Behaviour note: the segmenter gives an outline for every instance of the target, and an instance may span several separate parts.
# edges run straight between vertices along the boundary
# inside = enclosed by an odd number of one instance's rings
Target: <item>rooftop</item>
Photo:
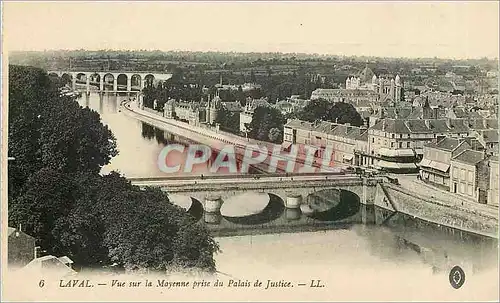
[[[484,155],[482,152],[471,150],[467,149],[469,150],[465,150],[459,154],[455,157],[454,157],[452,161],[456,161],[467,164],[474,165],[478,163],[482,160],[484,159]]]
[[[456,149],[463,141],[453,138],[446,137],[436,143],[430,143],[425,146],[427,146],[447,151],[452,151]]]

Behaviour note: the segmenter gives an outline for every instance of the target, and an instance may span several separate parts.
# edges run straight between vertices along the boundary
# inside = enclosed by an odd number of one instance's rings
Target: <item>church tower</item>
[[[395,83],[394,79],[391,79],[390,82],[390,88],[389,92],[390,96],[394,101],[396,100],[395,95]]]
[[[377,82],[377,78],[375,74],[374,74],[372,78],[372,84],[371,82],[372,88],[373,91],[377,91],[377,86],[378,88]]]
[[[402,96],[401,95],[402,91],[402,87],[401,80],[399,76],[400,75],[396,75],[395,82],[395,90],[396,88],[395,95],[395,101],[398,102],[402,100]]]
[[[205,109],[205,122],[207,123],[211,123],[210,120],[211,119],[210,114],[211,114],[210,109],[211,102],[210,97],[211,99],[210,92],[207,97],[207,103]]]
[[[383,96],[384,92],[384,80],[383,78],[379,78],[379,95]]]
[[[209,123],[212,124],[214,123],[217,117],[218,111],[221,105],[221,101],[218,92],[217,92],[215,97],[214,98],[211,102],[209,106]]]

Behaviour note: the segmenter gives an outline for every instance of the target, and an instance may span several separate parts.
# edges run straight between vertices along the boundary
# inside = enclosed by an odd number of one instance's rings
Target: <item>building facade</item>
[[[289,119],[284,127],[284,137],[283,148],[286,149],[292,144],[298,144],[304,146],[313,146],[318,149],[315,155],[318,159],[322,159],[326,156],[325,152],[328,147],[332,152],[330,160],[332,164],[344,166],[359,165],[360,160],[355,158],[355,151],[357,148],[366,149],[367,138],[366,135],[367,131],[365,128],[339,124],[324,121],[308,122],[295,119]],[[304,152],[301,155],[299,149],[299,156],[305,156]]]
[[[484,178],[484,173],[479,164],[484,160],[484,151],[464,150],[451,160],[450,188],[450,192],[458,194],[467,198],[485,203],[485,188],[478,186],[479,179]]]
[[[263,99],[255,99],[247,100],[246,106],[245,106],[243,110],[240,114],[240,132],[245,133],[249,131],[246,126],[246,125],[250,124],[253,118],[253,115],[256,108],[262,106],[270,107],[271,106],[265,98],[261,98]]]
[[[402,81],[399,75],[396,75],[393,79],[381,77],[377,77],[373,71],[367,66],[363,69],[358,76],[351,76],[346,79],[345,86],[346,90],[363,90],[375,92],[378,94],[378,100],[390,100],[398,102],[402,99],[403,87]]]
[[[451,159],[459,154],[463,151],[472,147],[466,142],[468,141],[451,138],[445,138],[436,143],[429,143],[424,146],[424,153],[422,161],[419,164],[420,169],[419,173],[421,180],[446,190],[450,190],[450,167]]]
[[[8,262],[9,266],[22,267],[26,265],[30,262],[35,258],[35,238],[23,232],[19,229],[8,227]]]
[[[498,206],[500,197],[499,196],[499,165],[498,156],[491,156],[488,162],[489,166],[489,180],[488,199],[488,203],[491,204]]]

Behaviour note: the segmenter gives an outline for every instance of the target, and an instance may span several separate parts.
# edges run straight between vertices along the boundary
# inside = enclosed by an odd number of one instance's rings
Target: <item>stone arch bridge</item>
[[[73,90],[78,85],[85,85],[86,92],[89,92],[92,86],[100,91],[123,92],[139,92],[147,85],[157,84],[172,78],[172,73],[145,72],[129,71],[108,71],[102,72],[80,71],[72,71],[51,70],[47,71],[49,76],[56,77],[60,77],[68,82],[71,82]]]
[[[321,176],[316,179],[308,180],[297,177],[268,177],[248,180],[242,179],[234,179],[229,182],[224,182],[224,179],[219,182],[210,182],[193,181],[197,184],[192,183],[188,184],[184,183],[157,184],[151,186],[160,186],[165,192],[188,195],[202,202],[208,197],[218,196],[223,200],[236,195],[249,191],[253,192],[270,193],[280,197],[285,201],[290,197],[296,197],[300,196],[304,198],[316,192],[331,189],[338,189],[352,192],[358,196],[362,204],[370,205],[374,204],[376,193],[376,185],[380,182],[376,179],[372,179],[355,177],[335,177]],[[133,184],[140,185],[138,181],[132,181]]]
[[[380,191],[380,184],[384,181],[379,178],[369,178],[350,175],[300,175],[288,176],[279,174],[272,176],[266,175],[259,178],[252,175],[227,176],[216,176],[201,178],[186,177],[168,178],[129,178],[132,184],[142,187],[150,186],[159,187],[169,194],[180,195],[193,198],[199,201],[206,212],[212,209],[215,201],[221,201],[214,204],[219,205],[234,196],[246,193],[266,193],[279,197],[287,208],[296,208],[303,204],[309,204],[308,198],[313,194],[318,193],[314,196],[325,197],[321,192],[334,189],[350,192],[359,198],[359,202],[364,205],[361,215],[362,222],[369,223],[383,222],[385,218],[375,218],[374,206],[384,206],[392,212],[396,211]]]

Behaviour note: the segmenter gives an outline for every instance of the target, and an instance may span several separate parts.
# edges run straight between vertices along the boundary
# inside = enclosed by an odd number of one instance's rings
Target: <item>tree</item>
[[[348,103],[340,102],[333,103],[320,99],[316,99],[318,100],[313,100],[300,112],[297,115],[299,119],[311,122],[318,120],[328,121],[337,123],[342,124],[349,123],[354,126],[360,126],[364,123],[360,115],[352,105]]]
[[[241,84],[238,88],[236,95],[236,100],[239,101],[241,106],[245,106],[246,104],[246,97],[242,89]]]
[[[252,68],[250,75],[251,84],[252,83],[257,83],[255,74],[253,69]]]
[[[116,262],[127,268],[147,268],[164,270],[171,266],[195,267],[202,270],[215,271],[213,256],[219,248],[203,226],[197,226],[192,216],[170,203],[164,192],[150,189],[143,191],[115,172],[102,176],[98,172],[117,153],[115,139],[107,127],[102,124],[98,113],[80,107],[74,99],[59,97],[57,89],[42,70],[28,67],[9,66],[9,105],[10,109],[9,142],[9,155],[14,156],[16,161],[9,161],[9,224],[14,227],[21,223],[24,230],[37,239],[37,244],[56,256],[67,255],[79,266],[98,266]],[[195,248],[200,250],[182,258],[189,244],[182,241],[190,241],[197,233]]]
[[[222,129],[226,130],[233,133],[239,133],[240,123],[240,117],[238,112],[231,112],[228,110],[223,106],[217,111],[217,115],[214,123],[218,123]]]
[[[283,129],[284,124],[285,120],[281,112],[274,108],[263,106],[255,108],[251,123],[249,123],[248,127],[249,131],[248,135],[252,138],[259,140],[266,141],[270,141],[269,135],[272,128],[276,128],[279,130]],[[281,138],[277,138],[273,137],[273,139],[278,140]],[[273,135],[277,133],[274,130]],[[273,141],[279,143],[279,142]]]
[[[280,129],[276,128],[271,128],[268,135],[269,141],[277,143],[281,143],[282,141],[282,132]]]
[[[24,230],[42,240],[38,243],[44,247],[51,247],[56,246],[57,239],[52,235],[52,231],[55,226],[58,219],[62,217],[67,216],[73,205],[74,200],[72,195],[75,187],[73,179],[61,172],[51,168],[42,168],[34,173],[27,179],[22,192],[11,200],[9,204],[9,224],[22,224]]]
[[[17,159],[9,164],[9,176],[12,180],[9,192],[15,196],[29,176],[43,167],[50,167],[73,173],[86,170],[97,172],[117,154],[116,141],[109,128],[101,123],[99,115],[94,111],[83,109],[72,99],[68,97],[59,97],[58,89],[43,70],[34,68],[15,66],[9,66],[9,155]]]

